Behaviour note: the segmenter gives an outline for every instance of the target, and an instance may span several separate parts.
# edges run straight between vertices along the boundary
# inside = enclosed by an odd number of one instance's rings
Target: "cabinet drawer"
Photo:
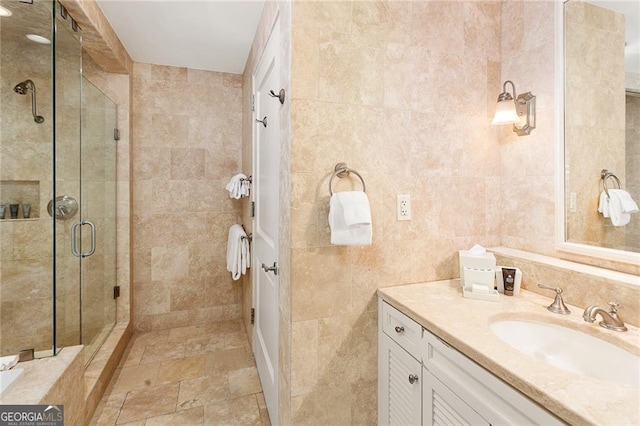
[[[421,360],[420,351],[420,343],[422,336],[422,327],[417,323],[402,313],[385,302],[381,302],[382,306],[381,313],[382,331],[401,346],[414,357],[418,360]]]

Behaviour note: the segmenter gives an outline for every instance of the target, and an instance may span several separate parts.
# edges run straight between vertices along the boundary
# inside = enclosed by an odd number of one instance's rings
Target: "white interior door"
[[[278,424],[278,319],[279,315],[278,298],[279,192],[280,140],[280,112],[281,104],[278,98],[270,95],[271,90],[275,95],[280,91],[279,36],[279,24],[277,19],[267,44],[253,76],[253,84],[255,100],[254,123],[253,200],[255,204],[255,214],[253,228],[253,297],[255,312],[255,319],[253,333],[254,353],[270,419],[272,424]]]

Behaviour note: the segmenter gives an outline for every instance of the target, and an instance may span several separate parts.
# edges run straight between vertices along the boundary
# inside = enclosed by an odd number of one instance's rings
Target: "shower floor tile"
[[[237,320],[199,326],[183,327],[166,330],[134,334],[116,371],[90,423],[97,426],[110,425],[230,425],[270,425],[254,360],[243,323]]]

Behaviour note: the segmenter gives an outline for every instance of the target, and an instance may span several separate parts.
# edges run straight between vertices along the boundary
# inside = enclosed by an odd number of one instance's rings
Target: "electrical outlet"
[[[570,213],[576,213],[577,211],[577,195],[575,192],[571,192],[570,195],[569,209]]]
[[[397,197],[397,221],[406,221],[411,220],[411,202],[409,194],[398,194]]]

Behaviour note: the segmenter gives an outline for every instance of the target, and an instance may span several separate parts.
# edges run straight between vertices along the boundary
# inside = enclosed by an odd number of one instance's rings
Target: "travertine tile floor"
[[[128,346],[122,360],[93,417],[90,425],[134,425],[138,426],[175,425],[183,426],[200,425],[269,425],[268,415],[254,360],[243,323],[239,320],[199,326],[182,327],[159,331],[135,334]]]

